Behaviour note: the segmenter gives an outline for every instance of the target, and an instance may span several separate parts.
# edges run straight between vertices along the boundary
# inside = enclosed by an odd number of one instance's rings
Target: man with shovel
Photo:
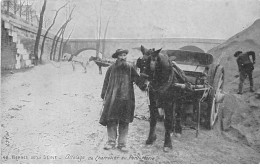
[[[250,92],[254,92],[253,85],[253,79],[252,74],[254,69],[255,59],[255,52],[253,51],[246,52],[244,53],[241,51],[237,51],[236,53],[235,51],[234,57],[238,58],[236,59],[238,67],[239,73],[239,80],[240,78],[239,86],[238,90],[239,88],[238,94],[242,94],[243,84],[248,75],[249,79],[250,85]],[[251,62],[250,55],[252,59],[252,61]]]

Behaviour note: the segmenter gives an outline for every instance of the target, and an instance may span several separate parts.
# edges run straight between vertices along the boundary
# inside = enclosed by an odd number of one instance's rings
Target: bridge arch
[[[78,56],[82,54],[82,56],[86,56],[90,58],[91,56],[95,57],[96,55],[96,49],[94,48],[89,49],[91,48],[84,48],[79,50],[73,55]],[[100,51],[99,54],[99,56],[102,60],[103,55]]]
[[[204,53],[204,50],[196,46],[192,45],[188,45],[181,47],[180,50],[183,50],[195,52],[200,52]]]
[[[85,48],[78,50],[73,54],[72,54],[68,52],[64,52],[63,55],[63,59],[66,59],[66,57],[71,57],[69,56],[73,55],[81,57],[88,57],[88,58],[92,57],[96,57],[96,49],[94,48]],[[100,51],[99,53],[99,56],[102,60],[103,56],[103,55]]]
[[[82,52],[88,50],[95,51],[96,53],[96,48],[89,47],[87,48],[83,48],[78,50],[74,53],[72,54],[76,56]],[[99,54],[102,54],[100,51]]]

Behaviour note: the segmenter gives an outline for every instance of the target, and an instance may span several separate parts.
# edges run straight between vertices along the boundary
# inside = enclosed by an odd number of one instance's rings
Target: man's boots
[[[238,90],[239,88],[239,90],[237,94],[242,94],[243,84],[243,82],[242,84],[240,80],[239,86]]]

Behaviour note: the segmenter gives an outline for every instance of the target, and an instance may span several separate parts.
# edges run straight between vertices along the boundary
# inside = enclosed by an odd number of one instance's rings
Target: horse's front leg
[[[182,105],[182,102],[180,101],[176,101],[175,104],[176,108],[175,106],[175,114],[176,112],[175,121],[174,130],[176,134],[177,137],[180,137],[182,133],[181,118],[182,107],[181,109]]]
[[[170,134],[172,130],[173,120],[173,110],[172,112],[173,106],[172,108],[173,104],[170,102],[166,103],[163,107],[163,108],[165,112],[165,118],[164,122],[165,130],[165,134],[164,149],[163,147],[164,152],[169,152],[172,148],[171,136]]]
[[[87,63],[82,62],[80,63],[84,70],[84,73],[87,73],[87,67],[86,69]]]
[[[102,75],[102,68],[103,67],[99,66],[99,74]]]
[[[153,142],[157,139],[155,131],[156,127],[158,114],[158,110],[155,106],[155,104],[151,104],[150,106],[149,104],[150,116],[150,129],[148,139],[146,140],[146,144],[149,145],[149,144],[153,144]]]
[[[156,102],[154,97],[154,93],[151,89],[148,93],[149,93],[149,99],[150,103],[149,107],[150,115],[150,129],[148,139],[146,140],[146,144],[149,145],[149,144],[153,144],[153,142],[157,139],[155,131],[158,117],[159,116],[158,109],[156,106]]]

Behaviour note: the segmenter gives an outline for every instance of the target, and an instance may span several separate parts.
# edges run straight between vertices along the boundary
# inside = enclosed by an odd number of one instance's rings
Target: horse
[[[149,103],[148,108],[149,106],[150,120],[150,133],[152,133],[154,132],[154,127],[155,129],[158,120],[163,120],[163,114],[158,112],[160,111],[158,109],[156,106],[156,103],[154,95],[154,93],[153,89],[148,89]],[[141,45],[140,49],[143,55],[143,57],[142,58],[138,58],[136,63],[136,67],[140,69],[140,72],[141,74],[145,72],[146,66],[147,61],[150,54],[156,50],[154,49],[148,49]],[[146,141],[146,144],[152,144],[154,139],[150,138],[149,137]],[[152,134],[151,135],[148,136],[152,136]]]
[[[143,77],[146,76],[147,80],[150,81],[149,88],[150,92],[153,92],[152,102],[151,105],[155,105],[156,108],[161,108],[164,110],[165,116],[164,122],[165,134],[163,151],[168,152],[172,149],[171,134],[172,130],[177,134],[182,134],[181,119],[181,108],[182,102],[179,97],[182,95],[183,91],[180,87],[174,86],[179,83],[183,84],[187,84],[187,79],[183,71],[182,71],[173,64],[172,63],[169,58],[168,55],[161,53],[161,49],[157,50],[150,50],[149,53],[142,75],[139,76]],[[156,140],[156,136],[155,131],[157,121],[156,114],[155,110],[150,111],[150,129],[148,137],[145,144],[152,144]]]
[[[87,65],[88,65],[90,61],[96,60],[98,58],[91,56],[90,58],[84,57],[77,57],[76,55],[72,54],[68,54],[66,53],[63,57],[65,58],[63,59],[68,59],[68,62],[71,62],[73,70],[74,72],[75,70],[75,64],[78,63],[83,67],[84,71],[84,73],[87,73]]]

